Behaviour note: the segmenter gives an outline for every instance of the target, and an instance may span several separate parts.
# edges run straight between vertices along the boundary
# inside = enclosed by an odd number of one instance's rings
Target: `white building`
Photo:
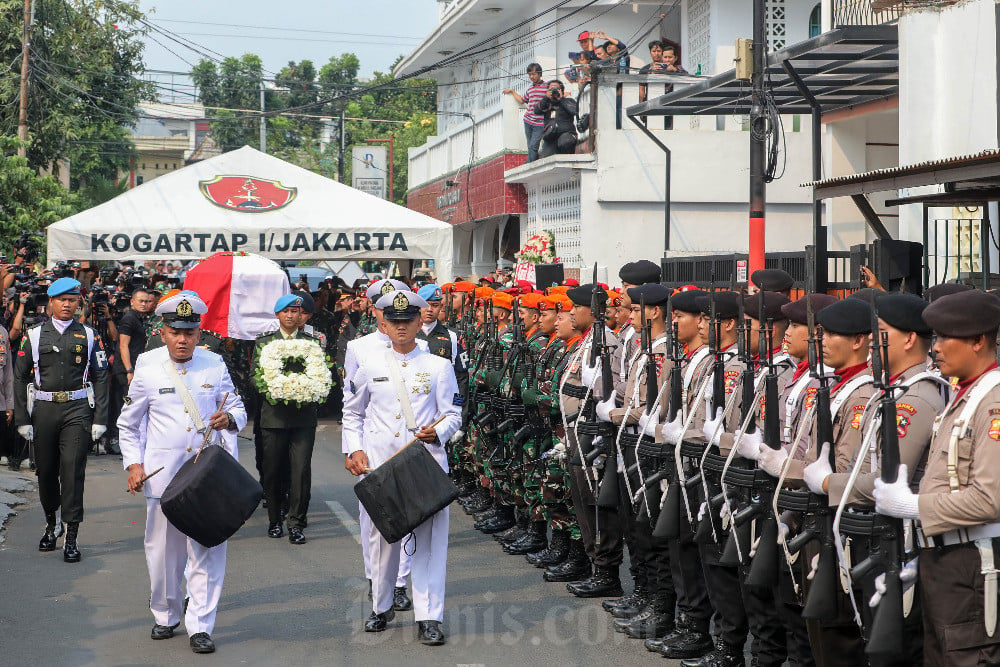
[[[669,227],[670,254],[747,250],[749,132],[745,112],[675,118],[673,129],[664,129],[663,120],[651,119],[647,126],[671,151],[670,225],[664,220],[665,153],[625,115],[625,108],[640,101],[640,85],[650,77],[608,75],[580,96],[581,113],[591,112],[591,130],[574,155],[557,155],[524,165],[526,147],[522,121],[523,109],[501,90],[527,88],[526,64],[538,61],[549,80],[570,65],[568,53],[580,50],[576,38],[580,30],[600,30],[629,44],[633,70],[649,61],[646,42],[663,37],[679,45],[682,65],[690,72],[710,75],[732,69],[737,37],[752,37],[751,2],[744,0],[680,0],[666,2],[573,1],[475,49],[475,54],[427,74],[440,81],[438,134],[410,152],[408,206],[456,226],[455,272],[481,274],[511,261],[528,236],[544,229],[555,234],[557,251],[570,272],[597,262],[613,284],[620,264],[639,258],[658,259],[664,255],[666,231]],[[552,7],[551,0],[454,0],[440,3],[440,25],[396,67],[396,75],[411,73],[474,45]],[[800,184],[811,179],[809,115],[784,116],[785,145],[783,177],[767,185],[768,251],[801,250],[812,238],[811,195]],[[813,0],[769,0],[767,7],[770,50],[781,49],[821,31],[822,6]],[[664,84],[650,84],[648,98],[664,93]],[[566,88],[576,96],[575,84]]]
[[[188,164],[219,155],[221,152],[211,137],[208,118],[202,105],[195,103],[190,104],[143,102],[139,104],[139,118],[130,135],[138,155],[128,174],[130,187],[134,187],[159,176],[182,168]]]

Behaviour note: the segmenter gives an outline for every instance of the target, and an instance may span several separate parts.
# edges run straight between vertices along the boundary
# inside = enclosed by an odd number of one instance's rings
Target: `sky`
[[[438,0],[298,0],[282,3],[260,0],[139,0],[140,8],[154,26],[176,34],[175,41],[154,31],[147,36],[144,57],[147,70],[187,71],[203,56],[177,42],[187,42],[210,55],[238,56],[253,52],[262,58],[266,76],[272,76],[291,60],[311,59],[318,70],[332,56],[353,51],[360,60],[360,77],[366,77],[377,71],[386,72],[397,57],[409,53],[437,24]],[[157,80],[162,81],[170,77],[158,76]]]

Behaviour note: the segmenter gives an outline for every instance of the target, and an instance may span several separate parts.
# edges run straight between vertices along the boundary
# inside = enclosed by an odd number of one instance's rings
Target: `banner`
[[[382,199],[387,199],[387,190],[388,172],[385,146],[378,146],[364,145],[352,147],[352,187]]]

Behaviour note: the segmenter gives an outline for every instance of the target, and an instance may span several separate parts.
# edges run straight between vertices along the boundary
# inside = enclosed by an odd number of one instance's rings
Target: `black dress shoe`
[[[445,638],[438,621],[417,621],[418,631],[418,641],[424,645],[433,646],[441,645],[445,643]]]
[[[283,524],[279,522],[277,523],[270,523],[267,533],[270,538],[280,538],[284,535]]]
[[[374,610],[365,622],[364,627],[364,632],[381,632],[387,630],[387,624],[394,619],[395,613],[392,608],[387,611],[377,615]]]
[[[64,541],[64,562],[71,563],[75,563],[80,562],[82,556],[78,546],[77,538],[79,523],[70,523],[67,527],[66,534]]]
[[[305,544],[307,540],[300,528],[289,528],[289,532],[288,539],[291,544],[300,545]]]
[[[50,552],[55,550],[56,546],[56,538],[54,526],[47,526],[39,542],[38,549],[43,552]]]
[[[194,634],[190,638],[190,645],[193,652],[203,654],[211,653],[215,652],[215,645],[209,634],[204,632]]]
[[[406,586],[402,587],[394,587],[393,608],[396,611],[407,611],[412,609],[412,600],[408,597]]]
[[[172,626],[168,626],[156,624],[152,627],[151,634],[151,639],[156,640],[160,640],[172,638],[174,635],[174,631],[179,627],[180,623],[177,623]]]

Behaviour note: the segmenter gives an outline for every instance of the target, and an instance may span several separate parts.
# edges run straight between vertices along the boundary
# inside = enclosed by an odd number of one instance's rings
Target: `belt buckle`
[[[65,391],[57,391],[52,394],[53,398],[53,402],[58,403],[64,403],[69,401],[69,392]]]

